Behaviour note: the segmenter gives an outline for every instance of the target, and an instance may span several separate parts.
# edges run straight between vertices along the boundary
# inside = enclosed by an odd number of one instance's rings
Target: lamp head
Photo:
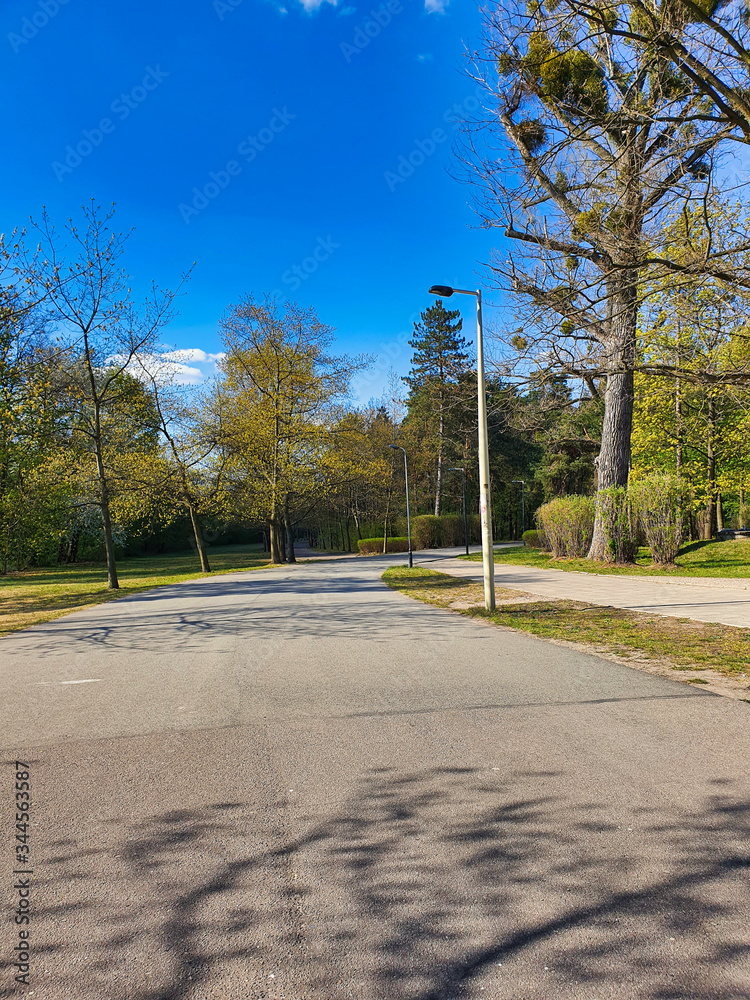
[[[453,295],[454,291],[451,286],[443,285],[432,285],[429,290],[430,294],[447,298]]]

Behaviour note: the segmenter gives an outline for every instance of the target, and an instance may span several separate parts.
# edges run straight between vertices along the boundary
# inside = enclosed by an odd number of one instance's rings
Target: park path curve
[[[750,578],[677,577],[669,579],[659,577],[594,574],[495,563],[496,587],[522,590],[545,598],[574,600],[635,611],[694,619],[700,621],[750,628]],[[438,571],[473,580],[482,580],[482,564],[455,558],[463,549],[427,550],[415,554],[415,565],[425,565]]]

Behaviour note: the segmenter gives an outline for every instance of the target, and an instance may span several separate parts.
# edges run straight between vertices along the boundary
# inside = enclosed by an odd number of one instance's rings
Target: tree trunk
[[[619,287],[611,290],[608,305],[610,316],[609,368],[604,397],[604,413],[600,453],[596,460],[598,491],[610,486],[627,486],[630,468],[634,394],[634,380],[633,371],[635,355],[637,316],[636,275],[631,272],[625,272],[618,281]],[[597,512],[592,542],[588,555],[588,559],[601,560],[606,559],[606,541],[600,516]]]
[[[100,477],[100,507],[103,521],[108,579],[108,589],[119,589],[119,583],[117,573],[109,501],[108,487],[104,475],[103,464],[97,455],[97,463],[101,466]]]
[[[80,541],[81,533],[80,527],[76,527],[73,532],[69,543],[66,562],[71,563],[75,563],[77,559],[77,555]]]
[[[681,476],[683,461],[683,425],[682,402],[681,381],[679,375],[675,379],[675,415],[676,437],[675,458],[676,474]],[[682,360],[681,355],[681,324],[679,314],[677,315],[677,349],[676,364],[679,369]]]
[[[708,422],[706,440],[708,494],[702,536],[703,540],[710,540],[717,533],[717,506],[715,434],[717,418],[716,411],[716,403],[714,397],[710,394],[708,404]]]
[[[284,555],[283,550],[280,544],[280,534],[279,525],[275,518],[268,521],[269,540],[270,546],[271,562],[278,565],[284,561]]]
[[[443,482],[443,463],[444,441],[444,417],[443,408],[441,404],[439,419],[438,442],[438,450],[437,469],[434,512],[436,517],[440,516],[441,510],[442,488]]]
[[[199,556],[202,573],[210,573],[210,567],[205,544],[195,509],[192,503],[188,503],[188,507],[196,545]]]
[[[287,521],[286,526],[286,554],[287,562],[292,563],[296,563],[296,557],[294,547],[293,530],[291,525]]]
[[[289,516],[287,503],[285,501],[284,510],[284,523],[286,539],[286,558],[289,563],[296,563],[295,551],[294,550],[293,528]]]
[[[108,589],[119,589],[119,583],[117,573],[109,503],[109,491],[101,448],[101,440],[98,435],[95,442],[95,450],[100,493],[100,508],[102,516],[105,544],[108,579]],[[98,417],[97,420],[97,435],[101,434],[98,428]]]

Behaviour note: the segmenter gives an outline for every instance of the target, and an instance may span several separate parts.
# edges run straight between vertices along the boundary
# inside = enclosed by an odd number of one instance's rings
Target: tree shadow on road
[[[748,806],[727,783],[707,787],[701,808],[677,811],[659,802],[633,810],[626,827],[608,803],[585,796],[570,802],[555,790],[565,784],[555,772],[522,773],[504,781],[490,770],[444,768],[410,773],[379,768],[365,775],[349,799],[325,815],[294,814],[282,800],[270,813],[243,801],[157,813],[153,818],[112,821],[94,837],[62,834],[41,852],[34,919],[34,956],[46,999],[197,1000],[202,997],[388,1000],[454,1000],[483,996],[518,998],[636,997],[645,1000],[731,1000],[748,995]]]
[[[371,642],[391,642],[401,638],[438,640],[451,638],[460,624],[453,615],[442,615],[417,603],[407,602],[377,579],[369,580],[343,575],[322,585],[319,580],[258,578],[247,580],[197,581],[110,603],[83,619],[75,614],[14,635],[7,649],[32,652],[35,657],[59,656],[68,649],[139,650],[150,652],[167,648],[177,651],[202,650],[210,642],[242,636],[248,639],[349,638]]]

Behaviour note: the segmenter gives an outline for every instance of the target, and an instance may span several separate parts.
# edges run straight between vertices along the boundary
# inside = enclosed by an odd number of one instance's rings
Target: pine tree
[[[459,310],[446,310],[440,298],[420,315],[420,322],[414,324],[414,337],[408,342],[414,351],[410,373],[404,380],[410,390],[408,401],[410,412],[427,405],[437,418],[437,465],[435,485],[435,515],[440,516],[443,484],[448,418],[451,407],[457,400],[461,376],[466,374],[469,360],[468,344],[460,334],[462,323]]]

